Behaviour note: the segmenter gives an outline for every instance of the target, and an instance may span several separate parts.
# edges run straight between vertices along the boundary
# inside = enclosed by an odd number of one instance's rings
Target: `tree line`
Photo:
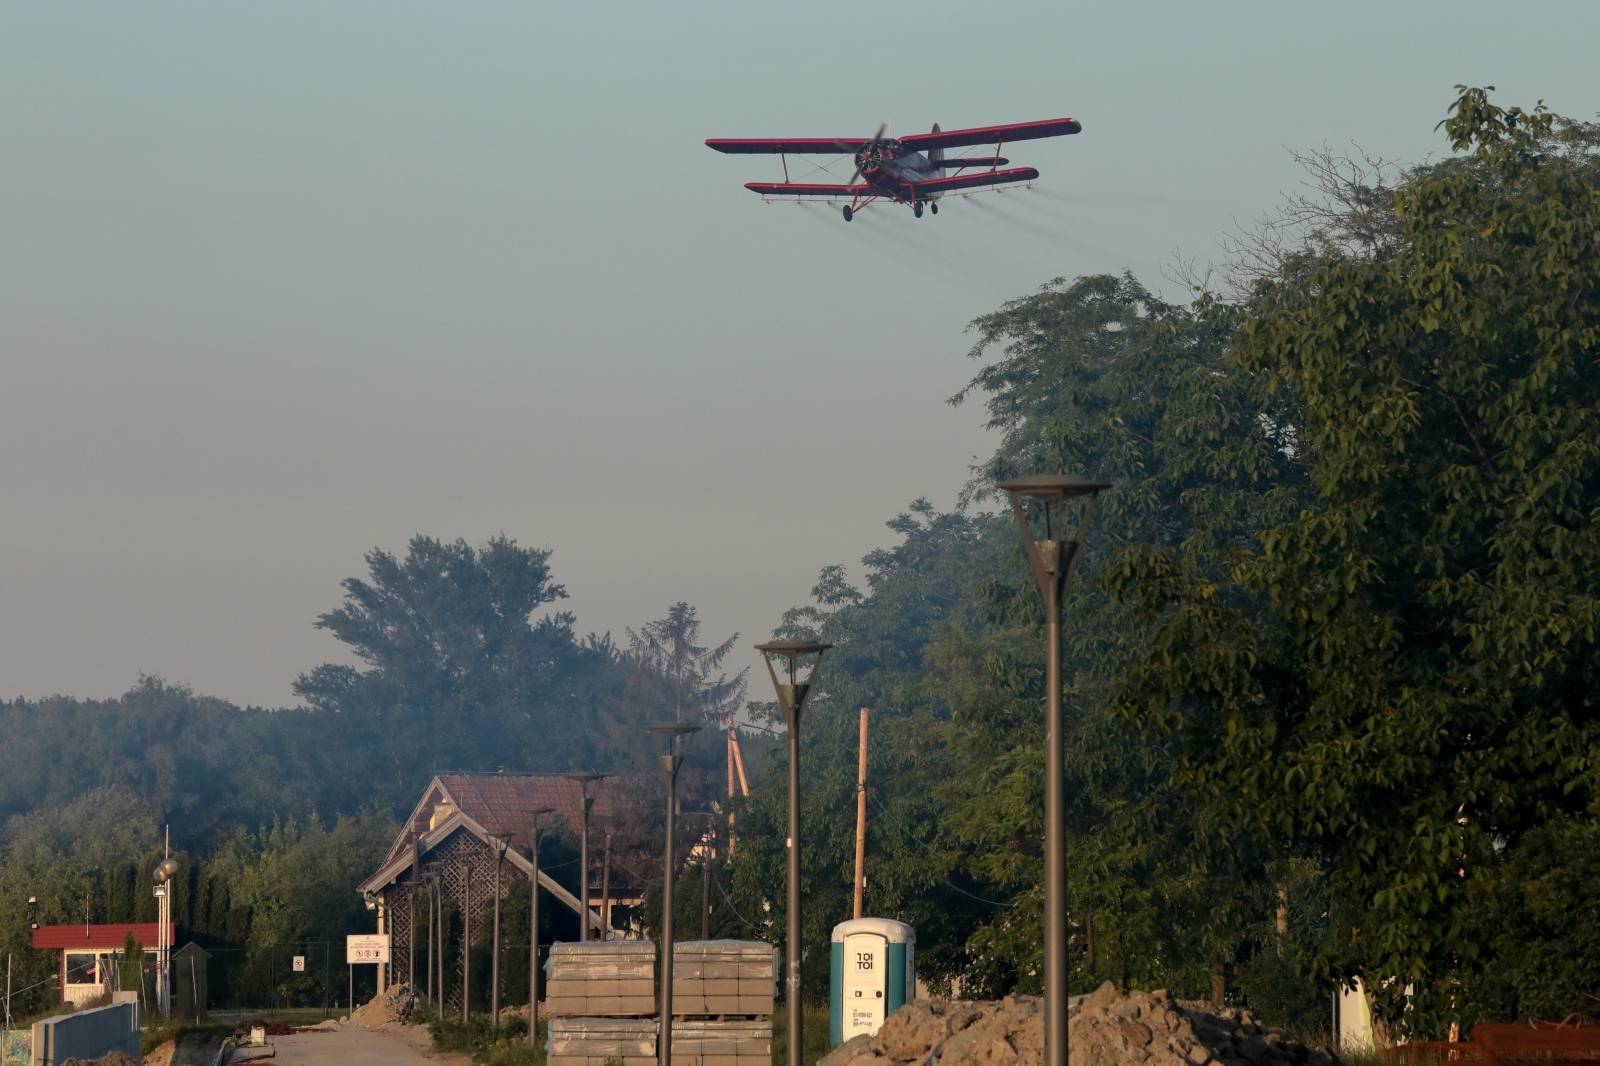
[[[1392,172],[1311,156],[1321,188],[1244,242],[1225,282],[1172,302],[1126,274],[1059,279],[973,322],[975,375],[952,402],[980,404],[998,443],[949,512],[918,498],[890,522],[891,542],[865,555],[860,578],[829,566],[779,631],[832,642],[805,729],[806,993],[821,998],[830,926],[850,914],[858,707],[871,707],[867,910],[915,925],[921,975],[970,997],[1039,990],[1042,892],[1042,605],[992,485],[1013,474],[1066,470],[1109,482],[1065,607],[1073,991],[1109,980],[1227,997],[1307,1033],[1323,1028],[1334,987],[1360,975],[1379,1015],[1400,1030],[1439,1037],[1449,1023],[1593,1013],[1600,997],[1592,876],[1597,835],[1595,633],[1600,614],[1600,367],[1600,129],[1464,88],[1440,127],[1452,152],[1444,161]],[[61,878],[52,909],[75,920],[84,882],[153,849],[157,824],[182,814],[221,881],[202,911],[295,937],[344,912],[304,906],[290,853],[318,856],[330,889],[389,835],[433,769],[648,768],[641,721],[675,715],[773,729],[778,718],[721,669],[730,643],[703,643],[687,603],[617,644],[578,633],[545,553],[499,537],[480,547],[417,537],[402,558],[375,550],[322,624],[354,653],[299,678],[300,710],[240,708],[149,679],[118,701],[50,700],[5,704],[0,936],[14,938],[19,878]],[[684,873],[678,928],[695,930],[705,897],[715,935],[782,935],[785,795],[775,786],[733,802],[739,848]],[[720,746],[711,728],[699,740],[684,807],[724,803]],[[754,745],[752,770],[781,782],[782,747]]]

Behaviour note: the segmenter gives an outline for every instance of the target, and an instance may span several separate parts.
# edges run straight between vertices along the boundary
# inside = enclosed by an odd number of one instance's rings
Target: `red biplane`
[[[731,154],[777,154],[784,157],[784,183],[750,182],[745,187],[766,197],[817,197],[850,200],[842,209],[848,223],[859,209],[879,198],[911,206],[915,217],[922,217],[925,207],[937,214],[937,200],[946,193],[1017,182],[1032,182],[1039,172],[1029,166],[1004,169],[1010,161],[999,154],[1005,143],[1074,134],[1081,131],[1081,124],[1072,118],[1055,119],[942,132],[936,123],[929,133],[896,138],[885,137],[886,123],[870,138],[713,138],[704,142],[714,150]],[[846,184],[831,184],[788,181],[788,154],[807,155],[854,154],[855,172]],[[945,158],[945,148],[993,145],[994,155]],[[986,167],[979,172],[946,174],[950,171],[970,171]]]

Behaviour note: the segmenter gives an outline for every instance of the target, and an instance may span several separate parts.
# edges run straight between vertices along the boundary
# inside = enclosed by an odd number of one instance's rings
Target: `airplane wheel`
[[[929,204],[929,208],[934,215],[938,215],[939,209],[938,204],[935,202]]]
[[[849,222],[854,218],[854,213],[850,206],[844,206],[842,210],[843,219],[847,222]]]
[[[913,208],[914,216],[918,218],[922,218],[924,211],[924,206],[922,202],[919,201],[914,204]]]

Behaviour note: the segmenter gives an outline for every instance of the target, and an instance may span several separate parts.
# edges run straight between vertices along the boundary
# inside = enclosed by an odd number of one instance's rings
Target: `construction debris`
[[[112,1051],[97,1059],[70,1058],[63,1061],[62,1066],[140,1066],[140,1060],[138,1056],[132,1056],[119,1051]]]
[[[1298,1045],[1279,1031],[1263,1028],[1245,1010],[1213,1010],[1200,1004],[1181,1002],[1165,991],[1119,993],[1109,981],[1093,993],[1069,1000],[1069,1066],[1334,1066],[1335,1060],[1327,1051]],[[1043,1061],[1043,1004],[1038,997],[1015,996],[996,1002],[916,1000],[892,1014],[877,1035],[858,1037],[841,1045],[820,1061],[819,1066],[894,1066],[932,1062],[992,1066],[1040,1066]]]
[[[405,983],[397,983],[389,986],[384,992],[354,1011],[351,1019],[355,1024],[369,1028],[383,1025],[405,1023],[416,1008],[417,998],[411,986]]]

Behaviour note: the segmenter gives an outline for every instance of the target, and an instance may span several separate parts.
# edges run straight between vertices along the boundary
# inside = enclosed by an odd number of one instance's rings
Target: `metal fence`
[[[1388,1066],[1597,1066],[1600,1062],[1600,1026],[1569,1025],[1544,1022],[1530,1022],[1517,1024],[1480,1024],[1474,1027],[1472,1042],[1423,1042],[1401,1045],[1386,1049]]]

